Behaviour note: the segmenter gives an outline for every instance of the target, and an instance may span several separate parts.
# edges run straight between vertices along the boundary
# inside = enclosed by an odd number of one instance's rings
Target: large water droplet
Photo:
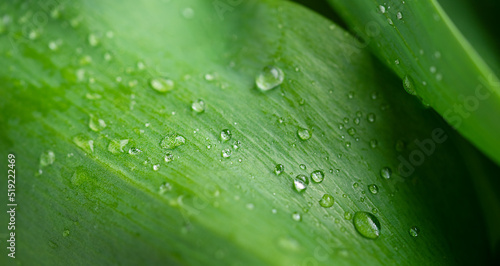
[[[300,193],[301,192],[305,191],[309,183],[308,177],[304,175],[297,175],[294,179],[294,187],[296,191]]]
[[[404,88],[408,94],[413,95],[417,95],[417,92],[416,94],[414,83],[412,79],[409,75],[405,75],[404,79],[403,80],[403,84]]]
[[[283,173],[285,169],[284,165],[282,164],[278,164],[275,166],[274,173],[277,175],[279,175]]]
[[[420,229],[418,227],[414,226],[412,226],[409,230],[409,232],[410,236],[415,237],[417,237],[419,235],[420,231]]]
[[[311,173],[311,178],[313,182],[317,183],[321,183],[324,179],[324,172],[320,170],[317,170]]]
[[[45,166],[51,165],[54,163],[55,159],[55,154],[53,151],[49,150],[48,151],[41,154],[40,159],[40,166],[44,167]]]
[[[282,84],[285,75],[281,69],[275,66],[266,66],[257,77],[255,82],[256,82],[257,87],[262,91],[267,91],[272,89]]]
[[[93,147],[94,141],[83,135],[78,135],[73,138],[73,142],[79,147],[88,153],[92,153],[94,150],[94,145]]]
[[[160,146],[161,148],[171,150],[176,148],[184,144],[185,144],[186,141],[184,137],[178,134],[170,134],[166,136],[165,136],[163,140],[160,142]]]
[[[162,93],[168,92],[174,89],[175,84],[174,83],[171,79],[159,78],[154,78],[149,81],[150,86],[155,90]]]
[[[232,134],[229,129],[223,129],[220,134],[221,140],[224,141],[229,141],[231,139],[232,135]]]
[[[327,194],[324,194],[320,200],[319,202],[320,206],[325,207],[323,208],[328,208],[332,207],[334,203],[334,199],[331,195]]]
[[[368,188],[370,192],[370,193],[375,194],[377,194],[379,189],[378,190],[378,186],[374,184],[370,184],[368,187]]]
[[[221,156],[224,158],[228,158],[230,157],[232,153],[230,149],[224,149],[223,151],[222,149]]]
[[[292,219],[295,221],[301,221],[302,219],[301,214],[300,214],[296,212],[295,211],[292,215]]]
[[[108,147],[108,151],[114,154],[124,153],[122,152],[124,152],[123,148],[127,145],[129,141],[128,139],[123,139],[125,140],[113,140],[109,143]]]
[[[376,239],[380,236],[381,226],[379,220],[372,214],[367,212],[359,211],[361,212],[356,212],[353,219],[353,223],[355,227],[356,230],[364,237],[371,239]]]
[[[102,130],[107,127],[105,121],[93,115],[90,115],[89,126],[90,129],[97,132]]]
[[[380,176],[385,179],[390,179],[392,174],[392,170],[388,167],[383,167],[385,168],[382,168],[380,172]]]
[[[191,107],[193,111],[197,112],[195,113],[200,113],[204,112],[206,108],[205,103],[203,100],[200,99],[192,103]]]
[[[297,133],[298,137],[302,140],[307,140],[311,138],[312,134],[310,130],[302,128],[299,128],[297,131]]]

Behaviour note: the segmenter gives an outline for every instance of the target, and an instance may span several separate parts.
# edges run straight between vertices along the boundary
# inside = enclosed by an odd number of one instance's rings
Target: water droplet
[[[374,139],[370,140],[370,147],[372,148],[376,148],[378,145],[378,141]]]
[[[350,136],[352,136],[356,134],[356,130],[355,129],[351,127],[351,129],[350,127],[347,131]]]
[[[192,19],[194,16],[194,10],[192,8],[188,7],[186,8],[182,11],[182,13],[183,17],[187,19]]]
[[[429,70],[430,70],[431,73],[435,73],[437,70],[435,66],[431,66]]]
[[[325,208],[329,208],[333,206],[334,204],[334,199],[331,195],[327,194],[324,194],[320,200],[319,202],[320,206],[324,207]]]
[[[169,162],[173,161],[174,159],[174,158],[173,154],[169,153],[167,153],[164,158],[164,161],[168,163]]]
[[[285,169],[284,165],[282,164],[278,164],[275,166],[274,173],[277,175],[279,175],[283,173]]]
[[[83,150],[88,153],[92,153],[94,151],[94,147],[93,145],[94,141],[83,135],[78,135],[73,138],[73,142],[79,147]]]
[[[302,218],[300,214],[296,212],[295,211],[292,215],[292,218],[293,220],[298,222],[302,220]]]
[[[224,149],[223,151],[222,149],[221,156],[224,158],[228,158],[230,157],[232,153],[230,149]]]
[[[253,205],[255,204],[249,203],[247,205],[246,203],[246,208],[250,210],[253,210],[255,206]]]
[[[109,143],[108,147],[108,151],[114,154],[124,153],[122,152],[124,152],[123,148],[128,144],[129,140],[128,139],[124,139],[122,140],[113,140]]]
[[[356,125],[359,125],[360,123],[360,118],[359,117],[355,117],[357,118],[353,118],[355,119],[353,120]]]
[[[88,42],[90,46],[97,46],[99,43],[99,41],[96,35],[94,34],[89,34],[88,38]]]
[[[232,135],[232,134],[229,129],[223,129],[220,134],[220,137],[222,141],[229,141],[231,139]]]
[[[53,151],[49,150],[48,151],[41,154],[40,159],[40,166],[43,167],[54,164],[55,158],[55,154]]]
[[[300,169],[305,170],[307,169],[306,165],[304,164],[300,164],[299,167]]]
[[[156,171],[158,171],[160,168],[160,164],[154,164],[153,166],[153,170]]]
[[[65,229],[62,234],[64,236],[62,237],[66,237],[69,236],[70,232],[68,229]]]
[[[50,41],[52,42],[49,42],[48,46],[50,50],[54,51],[58,50],[59,46],[58,42],[54,41]]]
[[[380,172],[380,176],[385,179],[390,179],[392,174],[392,170],[388,167],[383,167],[385,168],[382,168]]]
[[[201,113],[205,111],[206,105],[205,107],[205,102],[201,99],[198,100],[192,103],[191,107],[193,111],[195,111],[197,113]]]
[[[352,213],[348,212],[345,212],[344,214],[344,218],[347,220],[351,220],[352,218]]]
[[[353,183],[352,187],[354,188],[358,188],[359,187],[359,183],[355,182],[356,183]]]
[[[418,227],[414,226],[412,226],[409,230],[409,232],[410,236],[415,237],[417,237],[419,235],[420,231],[420,229]]]
[[[296,191],[300,193],[301,192],[305,191],[309,183],[307,176],[303,175],[297,175],[294,180],[294,187]]]
[[[174,89],[174,84],[173,80],[169,79],[161,78],[154,78],[149,81],[149,86],[150,84],[151,88],[161,93],[163,93],[168,92]]]
[[[172,190],[172,185],[169,183],[162,183],[164,184],[160,185],[159,189],[159,193],[162,194],[166,193],[167,192]]]
[[[387,18],[388,24],[390,25],[394,25],[394,24],[391,18]]]
[[[398,12],[396,15],[397,19],[400,20],[403,18],[402,12]]]
[[[311,173],[311,178],[313,182],[317,183],[321,183],[324,179],[324,172],[320,170],[317,170]]]
[[[166,136],[165,136],[163,140],[160,143],[160,147],[164,149],[171,150],[176,148],[184,144],[185,144],[186,141],[184,137],[178,134],[170,134]]]
[[[417,95],[417,92],[416,94],[414,83],[412,79],[409,75],[405,75],[404,79],[403,80],[403,84],[404,88],[408,94],[413,95]]]
[[[97,132],[102,130],[107,127],[105,121],[93,115],[90,115],[89,126],[90,129]]]
[[[376,239],[380,236],[381,226],[379,220],[372,214],[367,212],[359,211],[361,212],[356,212],[353,219],[353,223],[357,232],[361,234],[364,237],[371,239]]]
[[[376,118],[376,115],[373,113],[371,113],[367,115],[367,120],[372,123],[375,122]]]
[[[234,145],[232,146],[234,150],[238,150],[240,148],[241,144],[241,142],[240,141],[236,141],[232,144]]]
[[[299,128],[297,131],[297,133],[298,137],[302,140],[307,140],[311,138],[312,134],[310,130],[302,128]]]
[[[129,149],[128,153],[132,155],[136,155],[141,153],[142,151],[140,149],[133,147]]]
[[[399,59],[397,59],[394,61],[396,65],[399,65],[400,63]]]
[[[262,91],[267,91],[272,89],[280,85],[283,81],[285,76],[282,70],[279,68],[275,66],[266,66],[257,77],[256,80],[256,84],[258,88]]]
[[[386,10],[385,6],[381,5],[378,6],[380,12],[383,14],[387,11]]]
[[[368,187],[368,188],[370,192],[370,193],[375,194],[377,194],[379,190],[377,185],[373,184],[370,184]]]

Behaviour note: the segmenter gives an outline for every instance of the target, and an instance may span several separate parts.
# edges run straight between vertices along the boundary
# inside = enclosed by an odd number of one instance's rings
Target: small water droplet
[[[99,43],[98,37],[94,34],[89,34],[88,38],[88,42],[90,46],[97,46]]]
[[[396,15],[397,19],[400,20],[403,18],[402,12],[398,12]]]
[[[167,153],[164,158],[164,161],[168,163],[169,162],[173,161],[174,159],[174,155],[170,153]]]
[[[262,91],[267,91],[272,89],[282,84],[285,75],[281,69],[275,66],[266,66],[257,77],[256,80],[256,84],[258,88]]]
[[[160,185],[159,189],[159,193],[162,194],[166,193],[167,192],[172,190],[172,185],[169,183],[162,183],[164,184]]]
[[[313,182],[317,183],[321,183],[324,179],[324,172],[320,170],[317,170],[311,173],[311,178]]]
[[[414,83],[412,79],[409,75],[405,75],[405,76],[403,80],[403,85],[406,92],[411,95],[417,95],[417,92],[416,94]]]
[[[224,158],[228,158],[230,157],[232,153],[230,149],[224,149],[223,151],[222,149],[221,156]]]
[[[65,237],[66,237],[70,235],[70,231],[67,229],[65,229],[62,234],[64,238]]]
[[[253,210],[255,206],[253,205],[255,204],[249,203],[247,205],[246,203],[246,208],[250,210]]]
[[[153,170],[156,171],[158,171],[160,168],[160,164],[154,164],[153,166]]]
[[[392,174],[392,170],[388,167],[383,167],[385,168],[382,168],[380,172],[380,176],[385,179],[390,179]]]
[[[170,134],[166,136],[165,136],[163,140],[160,143],[160,147],[164,149],[171,150],[176,148],[184,144],[185,144],[186,140],[184,137],[178,134]]]
[[[142,151],[140,149],[133,147],[129,149],[128,153],[132,155],[136,155],[141,153]]]
[[[220,136],[221,140],[225,142],[226,141],[228,141],[232,138],[232,134],[229,129],[223,129],[220,134]]]
[[[354,188],[358,188],[359,187],[359,183],[355,182],[356,183],[353,183],[352,187]]]
[[[353,219],[353,223],[357,232],[361,234],[364,237],[371,239],[376,239],[380,236],[381,226],[379,220],[372,214],[367,212],[359,211],[361,212],[356,212]]]
[[[404,141],[402,140],[397,140],[395,146],[396,151],[401,152],[405,150],[406,145]]]
[[[297,175],[294,180],[294,187],[296,191],[300,193],[301,192],[305,191],[309,183],[308,177],[304,175]]]
[[[240,148],[241,144],[241,142],[239,141],[235,141],[232,146],[234,150],[238,150]]]
[[[376,119],[376,115],[373,113],[371,113],[367,115],[367,119],[370,123],[374,123]]]
[[[191,106],[191,109],[197,113],[201,113],[205,111],[206,105],[205,107],[205,103],[202,99],[198,99],[198,100],[193,102]]]
[[[279,175],[283,173],[285,169],[284,165],[282,164],[278,164],[275,166],[274,173],[277,175]]]
[[[100,131],[107,127],[105,121],[99,118],[98,117],[91,114],[90,117],[89,124],[89,128],[93,131]]]
[[[157,77],[159,78],[154,78],[149,81],[149,84],[151,88],[161,93],[165,93],[170,91],[174,89],[175,84],[174,84],[173,80],[169,79],[161,78]]]
[[[298,137],[302,140],[307,140],[311,138],[312,134],[310,130],[303,128],[299,128],[297,131],[297,133]]]
[[[301,214],[297,213],[299,212],[295,212],[292,214],[292,218],[293,220],[298,222],[302,220]]]
[[[370,140],[370,147],[372,148],[376,148],[378,145],[378,141],[374,139]]]
[[[385,6],[381,5],[378,6],[380,12],[383,14],[387,11],[386,10]]]
[[[352,218],[352,213],[350,212],[345,212],[344,214],[344,218],[347,220],[351,220]]]
[[[192,8],[188,7],[186,8],[182,11],[182,13],[183,17],[187,19],[192,19],[194,16],[194,10]]]
[[[368,187],[368,188],[370,192],[370,193],[375,194],[377,194],[379,190],[377,185],[373,184],[370,184]]]
[[[420,231],[420,229],[418,227],[414,226],[412,226],[409,230],[409,232],[410,236],[415,237],[417,237],[419,235]]]
[[[40,159],[40,166],[43,167],[54,164],[55,158],[55,154],[53,151],[49,150],[48,151],[41,154]]]
[[[352,127],[347,130],[347,131],[350,136],[352,136],[356,134],[356,132],[355,128],[352,128]]]
[[[355,119],[353,120],[356,125],[359,125],[361,120],[360,119],[359,117],[355,117],[357,118],[353,118]]]
[[[123,148],[128,144],[129,140],[128,139],[124,139],[122,140],[113,140],[109,143],[108,147],[108,151],[114,154],[124,153],[122,152],[124,152]]]
[[[305,170],[307,169],[306,165],[304,164],[300,164],[299,167],[300,169]]]
[[[324,207],[325,208],[329,208],[333,206],[334,204],[334,199],[331,195],[327,194],[324,194],[320,200],[319,202],[320,206]]]

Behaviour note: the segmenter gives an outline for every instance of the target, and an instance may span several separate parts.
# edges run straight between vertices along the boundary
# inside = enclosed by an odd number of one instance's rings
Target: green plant
[[[349,264],[472,264],[491,260],[496,238],[498,196],[493,175],[499,168],[481,154],[432,111],[402,89],[402,81],[372,55],[360,41],[334,23],[297,4],[284,1],[183,1],[133,2],[76,1],[53,4],[44,1],[0,3],[0,40],[1,124],[7,127],[0,132],[0,150],[16,155],[16,260],[1,255],[2,265],[39,263],[48,265],[131,264],[256,264],[296,265]],[[453,61],[477,71],[466,73],[449,63],[445,48],[454,54],[460,52],[460,42],[451,42],[444,48],[438,48],[443,58],[437,66],[443,82],[428,81],[436,90],[430,92],[417,84],[426,78],[424,58],[415,63],[406,48],[383,26],[371,42],[381,62],[396,56],[407,69],[391,67],[401,78],[410,73],[416,93],[440,113],[453,103],[446,97],[433,99],[431,94],[446,95],[457,91],[448,75],[458,70],[466,85],[475,85],[476,73],[488,77],[489,70],[470,49]],[[471,115],[458,130],[498,163],[498,141],[494,137],[497,125],[491,123],[500,106],[494,92],[483,104],[489,108]],[[331,1],[350,26],[364,25],[375,5],[361,1]],[[439,9],[436,4],[419,6],[411,1],[411,10]],[[426,155],[415,164],[411,158],[417,151]],[[433,37],[428,49],[445,45]],[[391,43],[391,48],[377,49],[377,44]],[[485,192],[479,200],[473,186]],[[2,221],[8,224],[9,215],[3,212]],[[411,21],[405,20],[408,32],[412,32]],[[480,206],[494,211],[485,215]],[[4,163],[0,168],[3,174],[9,169]]]

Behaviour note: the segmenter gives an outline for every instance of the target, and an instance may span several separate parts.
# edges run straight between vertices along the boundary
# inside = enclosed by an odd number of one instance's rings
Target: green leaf
[[[1,124],[8,126],[0,132],[0,149],[16,155],[16,262],[23,264],[72,265],[117,264],[121,265],[194,264],[269,264],[276,265],[315,264],[404,265],[478,263],[488,260],[487,241],[478,205],[470,188],[469,171],[455,146],[470,147],[435,115],[399,89],[401,83],[366,52],[359,49],[357,40],[327,20],[293,3],[278,1],[189,1],[134,2],[75,1],[45,8],[44,2],[0,4],[4,27],[0,40]],[[371,213],[380,223],[377,240],[367,239],[356,231],[352,218],[359,211]],[[281,69],[285,76],[282,85],[265,92],[258,90],[254,80],[268,64]],[[324,177],[317,172],[302,194],[293,189],[294,178],[300,173],[308,177],[319,169]],[[326,193],[334,198],[334,206],[328,207],[331,201],[320,203]],[[284,172],[277,176],[274,172],[277,164],[284,165]],[[409,235],[414,225],[420,230],[417,238]],[[2,255],[1,265],[14,261]],[[480,160],[475,166],[489,173]],[[0,165],[1,172],[7,172],[6,164]],[[5,211],[0,221],[8,221]]]
[[[475,47],[466,39],[444,11],[437,1],[383,1],[361,0],[349,1],[329,0],[346,22],[364,41],[364,46],[370,46],[374,53],[401,78],[409,76],[414,84],[416,93],[426,105],[428,104],[444,117],[449,123],[496,162],[500,164],[500,141],[497,136],[500,128],[497,117],[500,113],[500,82],[497,75],[492,69],[500,69],[497,61],[498,55],[489,39],[482,34],[483,30],[478,27],[473,15],[469,15],[470,11],[463,7],[463,2],[453,1],[453,12],[462,30],[470,37]]]

